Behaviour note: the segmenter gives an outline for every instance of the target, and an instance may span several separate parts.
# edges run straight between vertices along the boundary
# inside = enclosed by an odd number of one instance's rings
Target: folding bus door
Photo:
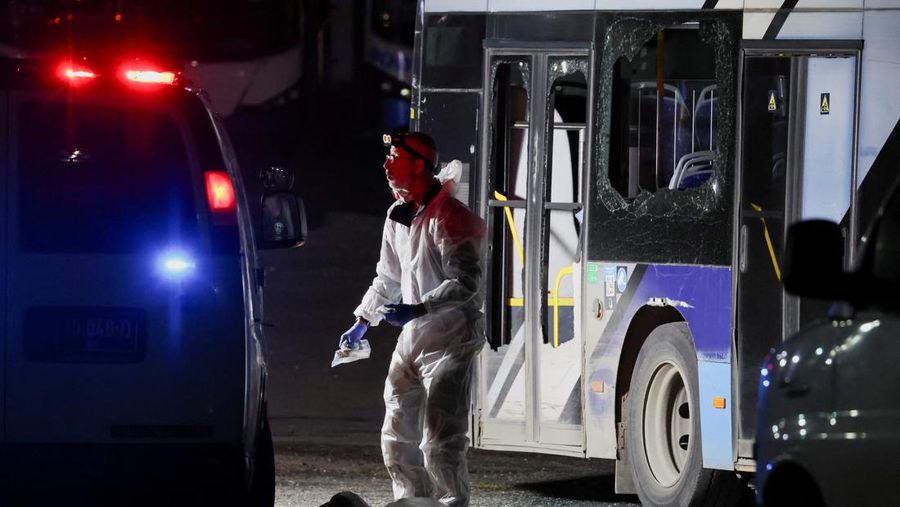
[[[586,145],[589,66],[588,50],[488,50],[490,84],[485,99],[484,177],[482,181],[489,229],[487,316],[492,349],[482,353],[479,378],[480,444],[487,447],[523,446],[554,452],[582,452],[582,392],[583,350],[579,323],[582,189]]]

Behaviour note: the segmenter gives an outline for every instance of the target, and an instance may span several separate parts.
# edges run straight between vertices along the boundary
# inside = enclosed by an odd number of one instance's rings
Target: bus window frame
[[[674,12],[627,14],[614,13],[604,16],[606,28],[597,32],[598,45],[604,41],[628,39],[625,43],[609,43],[598,49],[599,67],[594,69],[595,100],[592,138],[596,144],[592,154],[591,193],[586,204],[596,219],[586,223],[594,241],[588,244],[588,257],[599,259],[628,258],[640,263],[655,262],[720,265],[729,265],[732,256],[731,219],[734,184],[735,111],[737,95],[737,55],[740,32],[740,16],[732,13],[708,12],[675,13]],[[615,67],[618,60],[637,53],[659,30],[700,22],[701,37],[715,37],[723,43],[721,48],[712,38],[705,43],[715,45],[715,81],[719,90],[720,108],[718,142],[718,153],[714,165],[716,188],[712,178],[698,187],[682,191],[661,189],[654,193],[643,192],[629,201],[609,181],[611,144],[613,99],[611,95]],[[715,242],[715,246],[698,249],[701,241],[683,242],[684,237],[705,238]],[[628,233],[636,227],[646,229],[646,234],[636,236]],[[654,242],[655,255],[648,255],[650,239]]]

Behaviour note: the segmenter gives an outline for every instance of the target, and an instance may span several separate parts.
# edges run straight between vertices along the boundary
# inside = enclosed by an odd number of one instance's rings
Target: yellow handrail
[[[571,265],[561,269],[556,277],[554,289],[550,292],[554,300],[553,306],[554,316],[554,324],[553,347],[558,349],[559,345],[559,299],[558,297],[560,284],[563,277],[573,273],[573,266]]]
[[[557,299],[558,305],[562,307],[569,307],[574,306],[574,298],[570,297],[562,297]],[[518,298],[514,297],[512,298],[508,298],[507,301],[508,306],[513,307],[524,307],[524,298]],[[552,305],[551,297],[548,293],[548,305]]]
[[[766,222],[764,217],[759,217],[764,227],[764,235],[770,256],[777,279],[781,282],[781,274],[777,258]],[[762,207],[751,202],[750,205],[753,210],[757,212],[761,212],[763,211]]]
[[[549,291],[547,303],[553,306],[554,316],[554,329],[553,344],[554,348],[558,348],[559,344],[559,306],[574,306],[574,298],[558,298],[560,284],[563,277],[573,273],[573,266],[568,266],[561,269],[558,274],[555,281],[554,289]],[[523,247],[519,238],[511,210],[509,206],[503,206],[505,214],[513,241],[521,263],[524,267],[525,262]],[[524,298],[509,298],[507,304],[512,307],[520,307],[524,306]],[[494,191],[494,197],[499,201],[508,201],[507,197],[497,191]]]
[[[524,266],[525,263],[523,247],[519,239],[510,208],[508,206],[504,206],[504,211],[511,233],[512,238],[520,259],[521,264]],[[494,191],[495,198],[499,201],[508,201],[507,197],[497,191]]]

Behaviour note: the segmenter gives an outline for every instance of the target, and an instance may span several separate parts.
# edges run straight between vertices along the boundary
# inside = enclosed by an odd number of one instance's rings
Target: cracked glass
[[[597,165],[599,172],[595,189],[604,206],[611,211],[628,210],[637,214],[703,214],[725,206],[723,196],[726,186],[730,187],[731,150],[733,125],[733,53],[735,34],[727,23],[717,19],[684,24],[677,24],[663,20],[624,18],[616,21],[608,29],[600,73],[601,98],[598,117],[601,138],[610,140],[599,144]]]
[[[613,16],[597,45],[602,45],[599,68],[594,76],[596,97],[592,128],[593,142],[590,211],[588,255],[592,258],[653,262],[726,265],[731,261],[733,225],[730,215],[734,190],[733,159],[737,48],[740,31],[740,18],[726,13],[668,14]]]

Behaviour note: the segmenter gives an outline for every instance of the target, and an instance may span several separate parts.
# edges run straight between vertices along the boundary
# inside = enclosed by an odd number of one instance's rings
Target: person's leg
[[[385,412],[381,441],[384,463],[393,482],[393,493],[395,499],[411,497],[429,497],[431,492],[428,475],[424,468],[423,457],[419,446],[422,436],[422,409],[425,397],[425,392],[420,379],[411,366],[394,350],[384,390]]]
[[[432,482],[433,496],[445,505],[467,507],[469,500],[469,481],[465,455],[468,444],[467,436],[470,402],[470,384],[475,357],[482,343],[471,343],[447,352],[439,359],[420,367],[426,392],[424,430],[421,448],[424,454],[425,466]]]

